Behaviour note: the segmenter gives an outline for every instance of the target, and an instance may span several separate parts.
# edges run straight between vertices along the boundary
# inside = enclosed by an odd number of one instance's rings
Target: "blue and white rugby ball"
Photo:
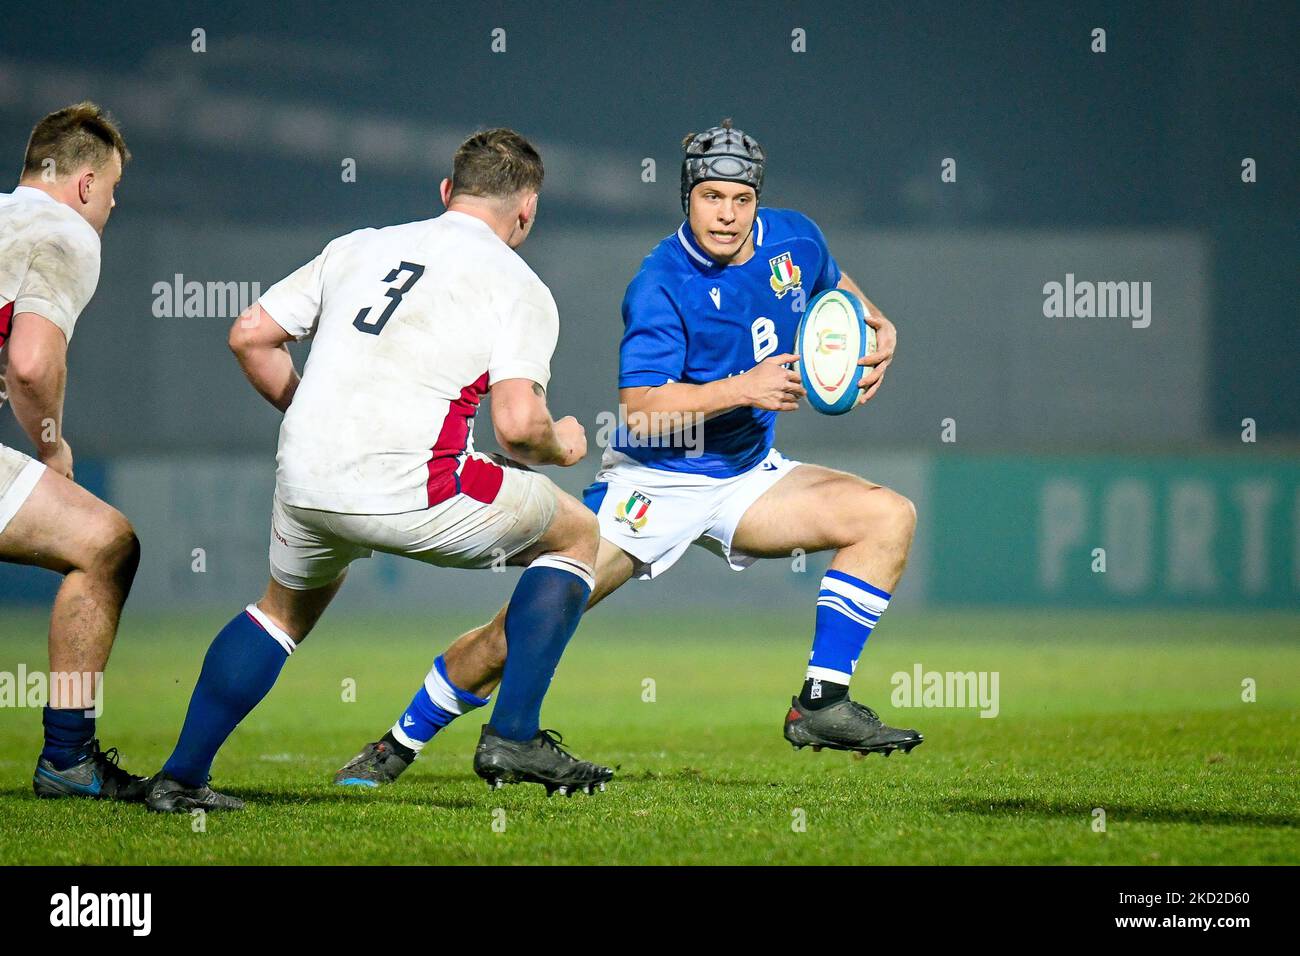
[[[867,369],[857,364],[860,359],[876,350],[876,332],[866,323],[864,306],[857,296],[843,289],[831,289],[820,293],[809,303],[798,329],[794,350],[800,357],[798,364],[808,401],[816,411],[829,415],[841,415],[853,409],[859,395],[858,383]]]

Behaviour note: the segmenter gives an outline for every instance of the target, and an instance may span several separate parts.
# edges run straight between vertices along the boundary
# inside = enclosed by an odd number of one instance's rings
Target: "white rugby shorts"
[[[442,567],[487,568],[531,547],[545,532],[554,518],[559,490],[546,476],[498,458],[477,453],[465,456],[458,469],[455,486],[444,499],[421,511],[379,515],[347,514],[303,508],[284,503],[277,488],[273,506],[270,564],[272,578],[285,587],[297,590],[315,589],[334,582],[354,560],[370,557],[374,551],[397,554]],[[473,478],[465,475],[467,463]]]
[[[43,464],[16,450],[0,445],[0,533],[2,533],[28,499],[46,469]]]
[[[745,472],[727,479],[648,467],[617,451],[607,450],[594,483],[584,491],[584,502],[598,517],[601,537],[618,546],[638,561],[636,576],[640,579],[656,578],[679,560],[691,544],[701,545],[725,559],[733,570],[742,571],[758,559],[732,548],[732,538],[745,512],[768,489],[800,464],[772,448],[762,462]]]

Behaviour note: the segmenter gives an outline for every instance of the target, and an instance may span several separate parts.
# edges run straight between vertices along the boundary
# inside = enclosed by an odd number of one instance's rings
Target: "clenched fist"
[[[567,416],[555,422],[554,427],[555,436],[564,450],[563,457],[557,463],[562,466],[567,467],[576,464],[586,456],[587,450],[587,439],[583,425],[574,416]]]

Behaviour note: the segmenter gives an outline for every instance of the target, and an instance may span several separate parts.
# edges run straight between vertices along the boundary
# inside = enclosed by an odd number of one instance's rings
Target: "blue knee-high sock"
[[[390,730],[394,739],[417,754],[442,729],[459,716],[488,703],[488,699],[479,697],[453,684],[447,674],[444,657],[440,655],[409,705]]]
[[[515,740],[529,740],[538,733],[542,702],[563,652],[583,613],[592,587],[591,570],[578,561],[553,555],[546,555],[531,564],[520,578],[507,609],[505,624],[507,659],[490,726],[500,736]]]
[[[216,753],[237,725],[265,696],[274,684],[293,645],[290,638],[253,605],[229,622],[213,641],[206,655],[176,748],[164,766],[164,773],[192,787],[204,786]]]
[[[87,716],[90,712],[84,709],[55,709],[46,705],[43,712],[44,744],[40,757],[50,761],[56,770],[64,770],[80,762],[87,754],[88,747],[95,734],[95,717]]]
[[[842,570],[829,569],[822,580],[817,602],[815,632],[801,700],[806,705],[837,700],[846,695],[848,686],[859,657],[874,627],[887,608],[892,595]]]

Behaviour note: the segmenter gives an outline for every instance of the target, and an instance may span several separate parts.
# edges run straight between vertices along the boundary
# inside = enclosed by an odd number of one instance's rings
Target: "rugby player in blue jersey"
[[[584,499],[599,518],[601,538],[589,608],[631,579],[657,579],[694,544],[706,546],[740,571],[760,558],[788,558],[797,551],[835,551],[815,598],[815,629],[803,686],[786,713],[784,735],[792,745],[866,752],[909,751],[924,740],[919,732],[886,726],[871,709],[848,698],[850,679],[871,632],[885,611],[908,558],[916,519],[913,503],[891,490],[854,475],[785,458],[773,445],[778,413],[795,410],[804,394],[792,351],[803,308],[819,291],[844,288],[861,298],[878,339],[877,351],[864,358],[859,403],[875,395],[896,349],[896,329],[835,262],[816,223],[799,212],[759,206],[766,156],[754,138],[725,123],[685,139],[680,192],[686,220],[651,251],[627,289],[622,308],[625,330],[620,349],[619,394],[627,416]],[[440,728],[487,696],[500,680],[506,653],[503,610],[493,621],[461,637],[437,661],[409,706],[384,738],[368,746],[335,776],[338,783],[377,785],[396,779]]]

